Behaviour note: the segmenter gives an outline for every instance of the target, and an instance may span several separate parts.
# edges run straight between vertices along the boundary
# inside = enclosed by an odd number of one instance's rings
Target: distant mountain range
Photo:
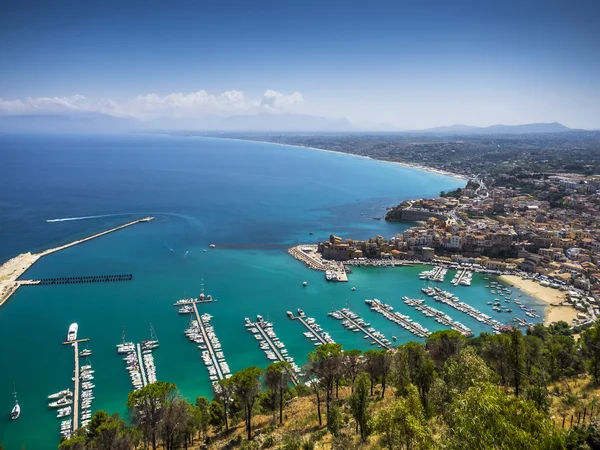
[[[415,130],[414,133],[428,133],[444,135],[463,134],[461,135],[486,134],[517,134],[540,133],[551,133],[568,131],[573,130],[557,122],[551,123],[537,123],[517,125],[494,125],[487,127],[477,127],[465,125],[457,125],[437,127],[421,130]]]
[[[359,125],[353,124],[346,118],[333,119],[309,115],[293,114],[265,114],[221,116],[205,116],[196,118],[166,119],[143,121],[133,118],[120,118],[98,113],[88,113],[75,115],[16,115],[0,116],[0,132],[112,132],[135,131],[182,131],[273,132],[384,132],[418,134],[457,135],[552,133],[570,131],[571,129],[559,123],[538,123],[518,125],[495,125],[487,127],[477,127],[465,125],[458,125],[430,128],[422,130],[400,131],[388,124],[366,123]]]

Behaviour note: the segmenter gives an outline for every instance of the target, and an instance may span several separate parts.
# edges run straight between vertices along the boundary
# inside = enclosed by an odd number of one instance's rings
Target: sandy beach
[[[546,310],[544,323],[547,325],[559,321],[564,321],[570,324],[577,314],[577,310],[569,304],[562,305],[563,300],[565,299],[566,293],[557,289],[542,286],[537,282],[530,280],[522,280],[519,276],[511,275],[503,275],[498,278],[506,283],[516,287],[534,297],[542,301],[549,306]]]
[[[313,150],[326,152],[366,159],[387,163],[395,164],[432,173],[451,177],[465,181],[468,181],[468,177],[454,173],[436,169],[416,164],[385,160],[374,158],[367,156],[359,155],[333,150],[326,149],[307,146],[280,143],[276,142],[251,140],[227,137],[223,138],[216,137],[219,139],[226,139],[249,142],[258,142],[276,145],[296,147]]]

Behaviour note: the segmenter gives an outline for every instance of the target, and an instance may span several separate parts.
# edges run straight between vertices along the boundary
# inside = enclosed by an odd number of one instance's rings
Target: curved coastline
[[[370,156],[359,155],[333,150],[300,145],[280,143],[276,142],[228,137],[202,136],[191,136],[193,137],[197,137],[219,139],[224,139],[245,142],[251,142],[267,144],[313,150],[332,153],[375,161],[399,165],[439,175],[450,177],[464,181],[468,181],[468,177],[458,174],[411,163],[407,163],[401,162],[384,160],[370,157]]]

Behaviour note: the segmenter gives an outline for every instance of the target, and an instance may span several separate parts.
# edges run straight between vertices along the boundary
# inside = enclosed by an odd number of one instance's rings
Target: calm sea
[[[73,355],[71,348],[61,345],[70,322],[79,323],[79,336],[89,338],[96,383],[94,408],[125,414],[125,402],[131,387],[122,359],[114,352],[125,326],[127,340],[140,341],[149,337],[151,323],[162,345],[154,352],[158,378],[176,383],[187,398],[211,394],[210,381],[197,348],[182,335],[189,318],[178,315],[172,303],[183,297],[197,296],[204,278],[205,290],[219,300],[199,308],[209,313],[232,371],[252,365],[265,366],[269,363],[244,325],[244,317],[267,316],[299,365],[314,347],[303,335],[303,326],[286,318],[286,311],[301,307],[346,348],[370,349],[368,341],[344,328],[325,313],[348,304],[388,337],[397,336],[400,344],[413,336],[369,310],[363,299],[375,297],[389,303],[434,331],[443,327],[402,304],[402,295],[419,296],[422,284],[417,275],[422,268],[356,269],[347,284],[326,283],[321,272],[311,271],[285,253],[289,245],[326,239],[331,232],[346,237],[365,238],[379,234],[390,237],[407,226],[372,219],[385,216],[385,208],[412,197],[430,197],[465,184],[459,180],[383,162],[287,146],[215,139],[138,135],[102,136],[32,136],[0,135],[0,262],[27,251],[38,251],[80,238],[139,217],[154,215],[155,222],[138,225],[44,258],[28,271],[24,278],[133,273],[132,282],[80,285],[23,287],[0,310],[0,443],[7,449],[43,450],[56,448],[60,423],[47,407],[46,395],[72,386]],[[475,277],[473,286],[452,288],[462,299],[491,313],[490,296],[481,277]],[[23,412],[17,422],[8,420],[14,380]],[[449,309],[449,314],[477,332],[490,330],[463,314]],[[534,303],[524,295],[523,304]],[[445,286],[451,289],[449,272]]]

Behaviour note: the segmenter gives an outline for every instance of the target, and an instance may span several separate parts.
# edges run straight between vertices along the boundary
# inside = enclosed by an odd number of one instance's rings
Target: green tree
[[[532,402],[507,395],[504,391],[489,383],[478,383],[470,388],[463,394],[455,396],[444,414],[446,425],[442,438],[447,450],[480,449],[539,449],[562,448],[562,436],[556,431],[553,423],[546,415],[538,410]]]
[[[231,403],[234,392],[234,387],[231,381],[231,378],[227,379],[228,378],[217,381],[219,382],[213,384],[213,389],[214,397],[222,408],[223,416],[222,414],[226,432],[230,431],[229,430],[228,421],[228,410]],[[216,414],[217,408],[211,404],[211,408],[213,419],[219,416]]]
[[[354,390],[354,383],[357,377],[362,369],[362,351],[353,349],[355,350],[350,350],[344,351],[343,358],[343,364],[345,376],[350,380],[351,387],[352,393]]]
[[[131,422],[135,427],[139,429],[145,441],[151,443],[153,450],[157,449],[157,439],[159,431],[159,427],[164,414],[165,408],[177,395],[176,385],[165,382],[158,381],[142,388],[131,392],[128,397],[127,406],[129,409]]]
[[[252,431],[251,422],[253,406],[258,396],[262,391],[262,387],[260,381],[260,377],[262,373],[262,369],[253,366],[245,369],[234,374],[230,379],[233,386],[235,396],[244,407],[245,423],[247,434],[247,439],[252,440]]]
[[[163,407],[163,411],[160,426],[160,431],[163,441],[165,450],[173,450],[185,442],[187,436],[188,426],[193,419],[193,415],[191,405],[177,394],[176,397],[166,403]]]
[[[283,412],[284,394],[289,388],[289,384],[292,372],[292,367],[290,363],[281,361],[270,364],[265,371],[265,385],[277,398],[277,403],[279,407],[279,423],[282,424],[283,420]]]
[[[113,416],[108,418],[96,427],[96,431],[94,437],[90,439],[89,433],[87,438],[91,440],[89,447],[92,450],[133,450],[137,442],[137,434],[134,429],[127,428],[125,421],[120,418],[118,414],[114,414]]]
[[[392,405],[382,409],[376,415],[374,419],[374,428],[380,435],[379,441],[383,448],[391,450],[401,449],[414,450],[421,450],[433,448],[433,439],[431,430],[427,423],[422,405],[416,388],[411,385],[408,389],[408,393],[406,397],[397,399]]]
[[[87,427],[87,436],[89,440],[93,440],[97,434],[97,429],[109,419],[110,415],[106,412],[102,410],[99,410],[94,413]]]
[[[466,339],[462,334],[455,330],[441,330],[433,333],[427,338],[425,346],[435,364],[437,369],[440,370],[449,358],[458,354],[465,344]]]
[[[327,418],[329,418],[330,406],[332,398],[332,394],[333,388],[339,378],[343,375],[342,354],[342,348],[341,344],[331,343],[321,345],[313,352],[308,355],[308,359],[311,371],[323,386],[326,394],[326,406]]]
[[[195,404],[195,411],[194,411],[197,427],[203,439],[206,439],[210,422],[211,417],[210,410],[210,403],[206,397],[197,397]]]
[[[445,363],[442,371],[444,380],[451,394],[458,393],[464,393],[471,387],[477,383],[494,381],[494,375],[492,371],[472,347],[465,347],[457,355],[449,358]]]
[[[491,335],[487,335],[483,336],[482,347],[482,356],[487,363],[494,369],[499,376],[503,385],[507,385],[509,377],[509,348],[510,346],[508,334]]]
[[[521,387],[523,380],[523,376],[525,368],[525,347],[523,334],[520,329],[514,327],[508,334],[509,340],[508,363],[512,381],[515,391],[515,396],[519,396]]]
[[[417,388],[425,411],[428,411],[428,395],[435,376],[435,364],[426,350],[424,345],[416,342],[410,342],[400,347],[400,351],[406,352],[406,360],[408,368],[409,379]]]
[[[600,384],[600,321],[596,321],[594,325],[583,332],[581,336],[583,353],[587,361],[587,367],[588,371],[593,378],[596,384]]]
[[[357,431],[360,430],[361,440],[365,441],[368,434],[368,427],[367,429],[369,415],[368,411],[369,399],[369,387],[370,381],[368,376],[363,373],[357,377],[356,381],[355,392],[350,396],[349,401],[352,414],[356,422]]]

